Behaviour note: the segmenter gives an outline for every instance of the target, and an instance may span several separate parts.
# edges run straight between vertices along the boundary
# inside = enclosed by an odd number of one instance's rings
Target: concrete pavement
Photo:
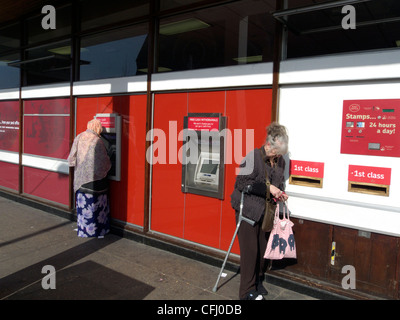
[[[75,300],[91,299],[158,300],[212,300],[221,301],[237,300],[240,276],[234,272],[224,270],[227,276],[221,279],[217,292],[211,292],[221,268],[180,255],[111,234],[102,239],[83,239],[76,236],[76,223],[63,218],[0,196],[0,300],[62,299]],[[269,293],[266,300],[311,300],[315,298],[310,295],[290,290],[273,284],[264,283]],[[54,278],[50,272],[45,269],[54,267],[56,273]],[[43,289],[52,285],[54,279],[55,289]]]

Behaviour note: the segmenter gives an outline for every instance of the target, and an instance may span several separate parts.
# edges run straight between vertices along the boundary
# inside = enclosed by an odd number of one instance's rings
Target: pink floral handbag
[[[272,260],[279,260],[285,258],[297,258],[295,241],[293,233],[292,228],[294,224],[289,218],[289,211],[286,204],[279,203],[276,207],[275,214],[274,225],[269,238],[264,258]],[[279,219],[279,205],[283,205],[283,219]]]

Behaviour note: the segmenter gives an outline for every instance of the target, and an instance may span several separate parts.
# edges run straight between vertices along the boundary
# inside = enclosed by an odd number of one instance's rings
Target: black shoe
[[[241,299],[244,300],[265,300],[263,296],[257,292],[255,291],[251,291],[253,292],[248,293],[246,297],[247,298]]]
[[[263,285],[261,281],[260,283],[258,283],[256,287],[257,289],[257,293],[261,295],[268,295],[268,291],[266,289]]]

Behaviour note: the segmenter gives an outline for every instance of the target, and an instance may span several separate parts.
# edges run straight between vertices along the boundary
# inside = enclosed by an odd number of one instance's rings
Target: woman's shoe
[[[253,291],[249,293],[248,293],[245,299],[242,300],[265,300],[263,296],[259,293],[257,291]]]

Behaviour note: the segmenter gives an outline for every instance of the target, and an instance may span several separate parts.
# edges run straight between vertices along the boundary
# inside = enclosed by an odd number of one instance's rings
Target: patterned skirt
[[[109,201],[107,193],[86,193],[79,190],[76,193],[76,205],[77,215],[78,237],[101,237],[108,233],[110,229],[110,218]]]

